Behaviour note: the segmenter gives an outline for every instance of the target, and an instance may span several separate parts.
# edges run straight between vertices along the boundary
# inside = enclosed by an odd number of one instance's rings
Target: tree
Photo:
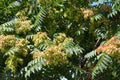
[[[102,80],[119,80],[120,74],[119,75],[120,70],[118,69],[120,65],[119,64],[119,56],[118,58],[119,52],[119,18],[115,18],[118,14],[119,10],[119,5],[116,4],[120,1],[114,1],[98,2],[96,6],[93,6],[92,3],[96,1],[92,0],[90,1],[88,0],[85,1],[81,0],[78,1],[74,0],[8,0],[5,1],[1,0],[1,4],[0,9],[1,9],[0,14],[4,14],[0,18],[1,19],[0,24],[0,63],[0,70],[1,78],[6,79],[19,79],[26,80],[24,79],[32,80],[36,80],[57,79],[66,78],[69,80],[80,80],[78,79],[85,80]],[[113,50],[112,52],[109,50]],[[104,75],[101,74],[104,73]]]

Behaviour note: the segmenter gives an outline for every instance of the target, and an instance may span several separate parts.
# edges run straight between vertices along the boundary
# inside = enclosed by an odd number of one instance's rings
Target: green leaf
[[[10,3],[8,7],[9,8],[13,8],[17,7],[21,5],[21,3],[17,1],[13,1],[15,2]]]
[[[85,58],[91,58],[97,55],[96,50],[94,50],[90,52],[85,55]]]
[[[19,48],[15,47],[13,47],[9,49],[4,55],[5,56],[7,56],[15,54],[17,52],[19,52]]]
[[[41,57],[39,57],[29,62],[27,66],[24,68],[25,74],[25,76],[26,78],[30,76],[30,74],[36,72],[34,71],[38,71],[41,70],[42,66],[45,66],[46,62],[44,61],[46,60]]]
[[[105,69],[107,69],[112,61],[111,57],[108,55],[104,53],[102,53],[100,57],[100,58],[97,63],[93,69],[92,74],[92,79],[95,79],[95,77],[98,76],[96,75],[101,73],[104,72]]]

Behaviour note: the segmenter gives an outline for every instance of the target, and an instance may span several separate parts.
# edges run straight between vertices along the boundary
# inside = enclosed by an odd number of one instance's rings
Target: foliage
[[[59,80],[65,78],[69,80],[119,80],[120,74],[120,53],[119,49],[120,45],[119,35],[120,27],[120,14],[119,16],[120,11],[119,0],[0,0],[0,76],[2,80],[31,80],[49,80],[47,79],[54,80],[52,79]],[[95,5],[92,3],[98,3]]]
[[[77,46],[73,45],[70,48],[68,44],[73,43],[73,42],[72,38],[67,38],[65,34],[61,33],[52,40],[54,41],[51,41],[49,37],[48,37],[46,33],[42,32],[39,32],[33,36],[34,47],[35,46],[43,46],[43,45],[40,44],[45,44],[44,46],[46,46],[44,49],[41,49],[33,52],[33,60],[28,63],[27,67],[25,67],[26,72],[25,74],[26,78],[28,75],[29,77],[31,73],[35,73],[35,71],[41,70],[42,66],[43,66],[47,65],[48,67],[51,66],[60,66],[66,64],[70,64],[72,63],[68,61],[70,60],[67,58],[69,58],[73,55],[80,55],[79,53],[82,51],[80,47],[75,47]],[[74,46],[75,46],[74,48],[73,46]]]

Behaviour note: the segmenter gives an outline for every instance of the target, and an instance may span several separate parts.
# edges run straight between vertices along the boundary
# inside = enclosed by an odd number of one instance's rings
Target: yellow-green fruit
[[[18,53],[20,54],[25,57],[28,53],[27,46],[27,45],[29,42],[25,39],[21,39],[20,41],[16,41],[16,43],[15,47],[19,48],[20,52]],[[22,53],[23,54],[21,54],[21,53]]]
[[[15,45],[16,41],[16,39],[14,35],[10,35],[4,36],[6,35],[0,35],[0,50],[3,52],[5,52]]]
[[[47,42],[49,39],[46,33],[44,32],[38,32],[37,34],[33,36],[33,41],[35,46],[37,46],[41,43],[47,43]]]
[[[111,56],[115,57],[120,58],[120,45],[119,47],[120,43],[120,40],[115,36],[113,37],[109,40],[103,45],[102,45],[97,48],[97,52],[99,53],[103,52],[106,53]]]
[[[18,22],[15,26],[16,33],[19,34],[25,34],[31,30],[30,26],[31,22],[30,20],[26,20],[24,21],[18,21]]]
[[[45,53],[43,52],[38,51],[38,52],[33,53],[33,59],[40,57],[45,57]]]
[[[5,62],[6,66],[7,71],[8,70],[12,70],[10,71],[15,72],[16,71],[18,66],[20,66],[18,64],[22,65],[23,63],[23,59],[17,57],[13,55],[10,55]]]
[[[66,53],[61,52],[61,47],[57,46],[50,46],[52,47],[48,47],[45,51],[45,58],[47,62],[48,65],[54,65],[54,66],[66,63],[67,62],[67,58],[65,54]]]
[[[57,45],[60,43],[64,42],[65,38],[66,40],[66,35],[64,33],[60,33],[59,36],[58,36],[52,41]]]

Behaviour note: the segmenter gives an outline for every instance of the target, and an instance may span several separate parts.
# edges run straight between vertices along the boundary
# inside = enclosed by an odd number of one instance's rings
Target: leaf
[[[92,79],[96,79],[95,78],[97,75],[98,74],[102,73],[105,69],[107,69],[112,61],[111,57],[104,53],[103,52],[100,56],[100,57],[97,63],[93,69],[92,74]]]
[[[31,35],[27,35],[26,38],[28,40],[32,40],[34,35],[32,33]]]
[[[69,54],[73,54],[78,55],[80,53],[82,53],[83,49],[84,48],[79,47],[81,46],[76,45],[72,42],[70,43],[66,43],[65,46],[65,51],[68,55],[69,52]]]
[[[90,52],[85,55],[85,58],[91,58],[97,55],[96,50],[94,50]]]
[[[47,47],[47,45],[43,43],[41,43],[38,47],[38,49],[42,51],[46,49]]]
[[[102,19],[102,14],[98,14],[94,16],[95,20],[99,20]]]
[[[43,8],[41,7],[39,12],[36,17],[36,19],[34,25],[31,27],[37,32],[41,30],[41,24],[43,20],[43,18],[44,18],[46,13],[45,8]]]
[[[43,57],[39,57],[29,62],[27,66],[24,68],[25,74],[25,76],[26,78],[30,76],[30,74],[35,72],[36,71],[41,70],[42,66],[45,66],[45,59],[41,58]]]
[[[15,2],[10,3],[8,7],[9,8],[14,8],[21,5],[21,3],[17,1],[13,1]]]
[[[16,24],[17,20],[18,19],[14,19],[10,21],[0,25],[0,32],[13,32],[14,30],[13,25]]]
[[[112,13],[108,14],[108,18],[112,17],[116,15],[117,15],[118,11],[113,11]]]
[[[5,56],[12,55],[16,53],[17,52],[19,52],[19,48],[15,47],[13,47],[9,49],[4,55]]]

